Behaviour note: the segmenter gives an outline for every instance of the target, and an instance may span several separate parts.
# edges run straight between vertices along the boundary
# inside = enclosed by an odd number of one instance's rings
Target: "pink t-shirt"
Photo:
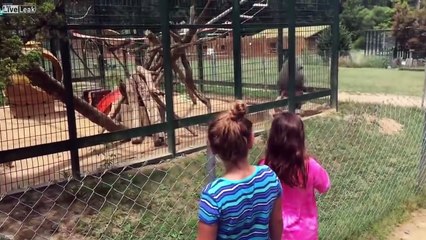
[[[313,158],[310,158],[308,164],[308,180],[306,189],[298,188],[292,188],[286,185],[281,182],[283,190],[282,206],[283,216],[283,231],[282,240],[318,240],[318,212],[314,190],[316,190],[320,193],[326,193],[330,188],[331,184],[329,176],[325,169]],[[263,158],[258,164],[264,165],[265,161]]]

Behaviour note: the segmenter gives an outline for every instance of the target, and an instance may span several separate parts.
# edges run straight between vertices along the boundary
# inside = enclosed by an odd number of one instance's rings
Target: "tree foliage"
[[[4,85],[9,83],[9,76],[16,73],[21,73],[29,69],[33,64],[38,62],[41,58],[41,52],[36,50],[30,52],[24,55],[21,50],[24,46],[24,44],[30,41],[45,41],[53,35],[51,34],[59,34],[53,29],[58,29],[60,25],[61,19],[60,15],[56,11],[56,6],[53,0],[47,0],[42,3],[37,5],[37,13],[32,15],[4,16],[0,19],[0,84]],[[36,0],[32,2],[36,4]]]
[[[423,1],[423,4],[420,9],[416,9],[410,6],[405,2],[397,4],[395,16],[394,15],[393,34],[401,48],[407,49],[411,49],[422,52],[426,51],[426,1]]]
[[[328,59],[330,51],[332,47],[332,39],[331,28],[327,28],[320,34],[318,42],[318,47],[319,55],[320,55],[325,58]],[[344,25],[340,24],[340,29],[339,50],[341,54],[345,54],[350,50],[352,41],[351,40],[351,34]]]
[[[376,29],[387,29],[391,28],[392,24],[392,18],[394,14],[395,10],[392,6],[393,6],[393,1],[385,0],[376,1],[358,0],[347,0],[343,2],[343,10],[340,17],[341,18],[341,22],[346,28],[346,29],[352,33],[352,42],[357,43],[361,43],[363,40],[363,32],[367,30]]]

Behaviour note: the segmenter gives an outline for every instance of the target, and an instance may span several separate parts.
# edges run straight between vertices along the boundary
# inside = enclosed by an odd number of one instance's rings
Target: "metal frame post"
[[[295,34],[296,22],[296,17],[295,0],[289,0],[288,5],[287,12],[289,20],[288,41],[288,61],[289,71],[288,94],[288,101],[289,111],[293,113],[295,112],[295,108],[296,104],[295,101],[295,77],[296,71],[295,73],[296,67],[296,38]]]
[[[424,102],[426,85],[426,63],[425,65],[425,73],[424,88],[422,104],[422,108],[424,116],[422,142],[421,159],[420,157],[419,168],[418,185],[420,189],[421,190],[425,190],[426,180],[426,110],[423,106]]]
[[[278,72],[280,72],[283,65],[284,60],[283,57],[284,53],[283,48],[284,41],[283,36],[283,29],[281,26],[279,29],[278,27],[277,45],[278,63]],[[278,5],[278,13],[279,15],[278,20],[280,24],[284,23],[284,19],[283,18],[284,14],[283,13],[284,5],[284,1],[280,1],[280,2]]]
[[[97,57],[98,63],[98,67],[100,78],[102,88],[106,88],[106,76],[105,72],[106,70],[104,54],[104,43],[100,42],[97,46],[99,50],[99,53]],[[99,7],[96,0],[94,1],[93,2],[94,10],[97,24],[101,25],[103,20],[103,16],[102,14],[98,14],[99,10]],[[102,36],[102,32],[100,29],[96,29],[96,33],[98,36]]]
[[[234,94],[236,99],[242,99],[243,95],[242,88],[241,54],[241,29],[240,16],[241,14],[239,0],[233,0],[232,19],[233,48],[234,74]]]
[[[201,43],[199,44],[197,44],[197,51],[198,69],[198,73],[199,87],[201,92],[204,92],[204,71],[203,54],[203,44]]]
[[[339,11],[339,0],[333,0],[333,21],[331,26],[332,42],[331,56],[330,77],[330,82],[331,92],[330,101],[330,105],[338,111],[338,62],[339,56],[340,34]]]
[[[64,17],[63,25],[61,30],[60,43],[60,48],[61,60],[63,68],[63,82],[66,94],[66,108],[68,128],[69,142],[70,160],[71,164],[72,176],[77,179],[81,177],[79,160],[79,156],[77,142],[77,131],[75,111],[73,97],[74,97],[73,90],[72,81],[70,49],[70,45],[67,26],[66,25],[66,18]],[[65,6],[62,0],[60,7],[60,11],[65,17]]]
[[[207,178],[208,182],[211,182],[215,180],[216,178],[216,161],[217,161],[216,157],[213,153],[208,143],[207,144],[207,162],[206,166],[207,174]]]
[[[167,132],[168,148],[169,152],[174,156],[176,155],[176,149],[175,126],[173,93],[173,81],[171,52],[170,27],[170,21],[169,10],[170,6],[169,0],[160,0],[161,24],[162,43],[163,49],[164,71],[164,82],[166,98],[166,120],[168,124]]]

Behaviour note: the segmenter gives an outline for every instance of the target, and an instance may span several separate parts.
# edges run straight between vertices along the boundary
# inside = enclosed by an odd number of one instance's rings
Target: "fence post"
[[[174,157],[176,154],[175,124],[173,98],[173,79],[171,57],[171,50],[170,46],[171,44],[170,39],[169,4],[169,0],[160,0],[161,24],[162,43],[163,49],[164,73],[164,79],[166,106],[166,120],[168,124],[167,136],[168,144],[168,150]]]
[[[206,163],[207,176],[208,182],[211,182],[216,179],[216,157],[212,152],[210,147],[208,143],[207,144],[207,165]]]
[[[425,73],[424,80],[423,95],[422,100],[421,107],[424,108],[424,104],[426,100],[426,62],[424,63],[425,65]]]
[[[340,38],[340,34],[339,27],[340,29],[339,18],[339,0],[335,0],[333,3],[333,21],[331,26],[332,42],[330,72],[330,82],[331,92],[330,101],[331,107],[336,109],[338,112],[338,70],[339,52]]]
[[[296,104],[295,103],[295,77],[296,71],[295,73],[296,65],[296,40],[295,31],[296,25],[295,0],[289,0],[288,3],[288,7],[287,12],[289,20],[288,41],[288,61],[289,71],[288,94],[288,101],[289,111],[294,113]]]
[[[216,53],[213,47],[210,56],[211,63],[210,66],[211,71],[212,69],[211,73],[213,77],[214,82],[215,81],[218,81],[217,66]]]
[[[63,1],[59,7],[60,12],[64,17],[63,24],[61,28],[60,41],[60,52],[61,60],[63,68],[63,82],[66,94],[66,108],[69,140],[70,160],[71,164],[72,176],[77,179],[81,177],[79,160],[79,156],[77,144],[77,131],[75,111],[73,99],[72,73],[71,72],[72,67],[71,64],[70,49],[70,45],[67,26],[65,15],[65,5]]]
[[[104,44],[102,40],[100,43],[96,43],[96,45],[99,51],[97,58],[98,64],[98,68],[101,82],[101,86],[102,88],[106,88],[106,76],[105,71],[106,69],[104,57]],[[96,17],[96,23],[100,25],[102,24],[104,16],[103,13],[100,13],[100,6],[95,5],[94,8],[94,12]],[[103,31],[98,28],[96,31],[97,36],[102,36],[102,32]]]
[[[242,99],[242,83],[241,60],[241,29],[240,16],[241,14],[239,0],[233,0],[232,19],[232,24],[233,30],[232,34],[233,38],[233,50],[234,72],[234,94],[236,99]]]
[[[203,51],[203,45],[204,44],[201,43],[197,44],[197,50],[198,68],[198,73],[199,87],[201,92],[204,92],[204,76]]]
[[[419,165],[419,174],[418,185],[420,189],[420,190],[424,190],[424,188],[426,184],[426,109],[423,108],[423,102],[422,103],[422,108],[424,116],[423,129],[422,140],[422,144],[421,157]],[[426,62],[425,65],[425,78],[424,82],[425,84],[424,88],[426,89]],[[423,95],[423,100],[424,102],[425,94],[425,89]]]
[[[284,39],[283,41],[283,28],[281,27],[278,28],[277,44],[278,62],[278,72],[280,72],[283,65],[284,60],[283,57],[284,53],[283,48]],[[284,1],[280,1],[278,5],[278,13],[279,17],[278,18],[279,24],[285,23],[283,18],[284,14],[283,13],[284,5]]]
[[[421,156],[419,164],[419,169],[418,186],[420,190],[425,190],[426,180],[426,111],[424,108],[423,110],[424,119],[423,126],[422,141],[422,145]]]
[[[364,31],[363,34],[365,39],[364,50],[364,56],[368,55],[367,54],[368,42],[368,31]]]

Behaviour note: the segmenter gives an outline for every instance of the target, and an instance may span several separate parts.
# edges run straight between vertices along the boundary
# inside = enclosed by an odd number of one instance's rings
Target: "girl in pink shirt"
[[[282,206],[283,222],[283,227],[282,240],[318,240],[318,213],[314,191],[316,190],[320,193],[326,193],[331,186],[329,176],[325,169],[312,157],[306,154],[304,125],[302,120],[298,115],[286,112],[275,115],[271,128],[267,144],[266,157],[258,163],[268,165],[278,176],[281,182],[283,190]]]

